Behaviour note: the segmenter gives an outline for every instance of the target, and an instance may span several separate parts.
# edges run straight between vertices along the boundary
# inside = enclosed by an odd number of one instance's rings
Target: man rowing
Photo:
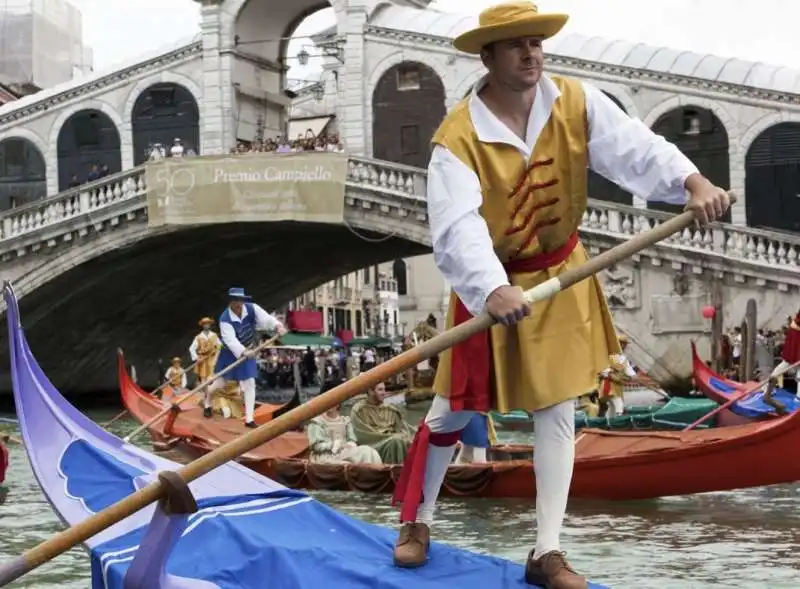
[[[245,361],[214,381],[205,391],[204,406],[204,417],[212,418],[212,396],[214,391],[224,388],[227,382],[237,381],[243,396],[245,411],[245,426],[251,428],[257,427],[254,421],[255,401],[255,380],[258,370],[254,348],[258,338],[257,331],[276,331],[280,334],[286,333],[282,323],[257,304],[250,302],[252,298],[246,294],[243,288],[233,287],[228,290],[229,304],[219,317],[220,333],[223,345],[218,357],[214,370],[215,374],[227,368],[244,355]]]
[[[524,291],[585,263],[588,257],[578,238],[578,228],[587,205],[587,167],[638,195],[673,203],[686,203],[702,225],[723,215],[729,205],[728,193],[709,182],[677,148],[622,111],[599,90],[580,81],[543,74],[542,41],[555,35],[567,22],[567,14],[541,14],[531,2],[513,2],[492,7],[481,13],[479,26],[454,40],[457,49],[479,56],[488,71],[468,96],[451,110],[432,139],[434,145],[428,171],[427,199],[435,262],[452,287],[447,327],[458,324],[485,310],[500,323],[489,331],[476,335],[441,356],[434,387],[437,394],[408,454],[394,498],[402,502],[401,529],[393,554],[396,566],[415,567],[425,565],[435,502],[461,432],[476,411],[525,409],[535,412],[536,542],[526,561],[525,580],[552,589],[585,589],[588,581],[570,567],[559,545],[575,457],[575,397],[593,388],[610,355],[621,351],[609,309],[596,276],[531,307],[524,298]]]
[[[609,364],[601,373],[600,378],[599,397],[609,405],[605,416],[610,417],[622,416],[625,410],[624,397],[624,385],[637,377],[636,373],[625,353],[628,340],[627,336],[619,336],[620,353],[612,353],[609,357]]]
[[[189,351],[192,361],[196,363],[194,368],[198,384],[202,383],[214,374],[214,368],[218,354],[222,346],[218,336],[210,329],[214,323],[214,319],[208,317],[204,317],[198,322],[201,328],[201,332],[195,336],[190,346]]]

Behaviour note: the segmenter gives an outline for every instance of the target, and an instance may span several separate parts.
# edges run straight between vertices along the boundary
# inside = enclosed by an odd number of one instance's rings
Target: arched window
[[[149,87],[140,94],[133,107],[131,114],[134,155],[134,163],[138,165],[146,161],[154,145],[161,144],[168,153],[177,138],[182,143],[185,153],[190,150],[200,154],[199,110],[197,102],[191,92],[182,85],[171,83],[160,83]]]
[[[57,143],[59,190],[101,178],[121,171],[120,135],[113,121],[104,113],[98,110],[89,109],[76,112],[65,122],[59,132]]]
[[[401,259],[396,259],[393,264],[393,275],[397,283],[398,295],[408,295],[408,287],[407,264]]]
[[[726,189],[730,188],[729,144],[727,131],[721,121],[709,109],[693,106],[685,106],[671,111],[661,116],[653,126],[653,131],[676,145],[686,156],[694,162],[700,172],[716,185]],[[683,211],[683,206],[648,201],[648,208],[677,213]],[[722,220],[730,222],[730,210]]]
[[[747,224],[751,226],[793,231],[800,231],[800,122],[783,122],[768,128],[755,139],[748,149],[745,161],[745,183]]]
[[[0,211],[26,204],[45,197],[47,192],[46,181],[46,167],[44,157],[35,144],[26,139],[13,137],[0,141]]]
[[[430,140],[446,114],[444,85],[437,73],[427,66],[417,62],[404,62],[390,68],[382,75],[375,88],[373,95],[373,156],[378,159],[424,168],[428,163],[431,151]]]

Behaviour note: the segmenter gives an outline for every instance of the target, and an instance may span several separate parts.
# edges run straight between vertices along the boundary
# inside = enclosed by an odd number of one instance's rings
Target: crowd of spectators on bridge
[[[344,147],[337,135],[325,133],[315,136],[310,129],[305,135],[299,135],[293,141],[284,136],[279,136],[275,138],[257,139],[249,144],[241,142],[235,147],[231,149],[231,154],[262,152],[288,153],[297,152],[320,152],[324,151],[331,152],[344,152]]]

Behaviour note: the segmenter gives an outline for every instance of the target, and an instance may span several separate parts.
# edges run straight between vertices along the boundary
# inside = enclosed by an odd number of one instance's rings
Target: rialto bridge
[[[117,69],[36,94],[0,107],[0,275],[16,283],[32,348],[57,386],[67,391],[114,390],[114,347],[123,346],[145,380],[154,376],[155,358],[181,353],[198,316],[219,311],[228,284],[243,284],[270,308],[328,279],[377,262],[424,253],[428,247],[424,171],[430,135],[447,109],[467,93],[482,69],[477,61],[452,52],[448,39],[470,25],[470,19],[415,7],[428,2],[331,1],[337,27],[315,38],[326,57],[320,84],[300,92],[293,107],[308,114],[334,116],[348,155],[343,217],[337,223],[249,222],[153,227],[147,223],[149,183],[143,162],[152,143],[171,145],[175,137],[204,156],[224,155],[234,144],[284,132],[291,98],[283,91],[287,68],[286,41],[301,20],[329,2],[204,1],[200,36]],[[700,336],[709,329],[699,314],[714,284],[721,285],[726,312],[739,319],[747,299],[756,298],[761,318],[776,325],[796,310],[800,238],[793,235],[800,181],[800,75],[795,71],[672,50],[566,35],[547,45],[550,71],[593,81],[627,111],[676,143],[717,183],[733,188],[741,196],[730,221],[705,232],[693,228],[603,275],[618,321],[654,353],[653,366],[685,364],[687,336]],[[644,201],[592,176],[592,203],[581,230],[591,251],[598,252],[660,221],[666,213],[648,208]]]

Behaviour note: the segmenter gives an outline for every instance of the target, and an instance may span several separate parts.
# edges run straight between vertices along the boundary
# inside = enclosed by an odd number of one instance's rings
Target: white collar
[[[523,141],[516,135],[503,123],[497,117],[486,105],[477,94],[486,85],[488,76],[484,75],[474,85],[469,100],[469,109],[473,125],[479,140],[486,143],[504,143],[515,147],[528,156],[530,156],[537,139],[549,117],[555,102],[562,94],[553,81],[543,73],[537,86],[536,96],[530,113],[526,135],[526,141]]]
[[[228,314],[231,320],[240,322],[248,316],[247,306],[243,304],[242,309],[241,317],[237,315],[228,306]]]

